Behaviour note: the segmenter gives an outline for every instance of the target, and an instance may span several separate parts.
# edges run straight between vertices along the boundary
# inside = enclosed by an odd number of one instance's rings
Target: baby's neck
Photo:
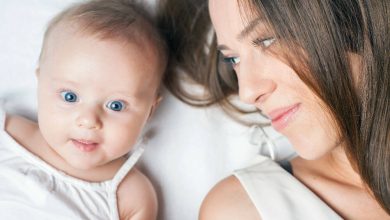
[[[58,155],[59,159],[59,160],[53,164],[48,161],[47,162],[51,165],[60,170],[68,175],[85,181],[92,182],[101,182],[113,179],[116,174],[123,164],[125,163],[126,159],[125,157],[121,157],[115,160],[101,166],[100,166],[90,169],[82,170],[84,169],[78,169],[71,166],[64,160]],[[59,162],[60,159],[60,164]]]

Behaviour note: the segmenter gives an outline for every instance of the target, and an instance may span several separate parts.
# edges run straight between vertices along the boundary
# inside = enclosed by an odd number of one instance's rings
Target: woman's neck
[[[323,169],[328,170],[328,175],[332,175],[336,179],[340,180],[340,181],[353,186],[360,188],[365,188],[364,183],[358,173],[354,168],[345,151],[342,146],[338,146],[331,152],[318,160],[318,161],[322,166]]]
[[[380,206],[370,191],[351,164],[343,147],[339,146],[328,154],[316,160],[308,160],[298,157],[292,161],[294,176],[341,216],[346,219],[388,219],[389,217]]]

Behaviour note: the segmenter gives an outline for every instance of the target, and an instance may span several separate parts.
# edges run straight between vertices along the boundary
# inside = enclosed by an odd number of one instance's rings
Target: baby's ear
[[[163,98],[161,94],[158,94],[152,106],[151,107],[150,114],[149,112],[148,120],[150,119],[155,111],[155,110],[158,106],[160,102],[161,102]]]
[[[35,74],[38,79],[40,73],[40,69],[38,66],[35,70]]]
[[[158,94],[156,98],[155,102],[153,106],[154,106],[155,109],[163,99],[163,96],[160,94]]]

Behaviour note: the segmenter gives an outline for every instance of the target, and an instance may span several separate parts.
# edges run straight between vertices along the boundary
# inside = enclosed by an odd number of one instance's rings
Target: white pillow
[[[163,101],[146,128],[154,130],[155,134],[149,141],[144,154],[139,164],[152,181],[158,193],[160,205],[159,214],[159,220],[189,220],[198,218],[198,213],[201,202],[206,194],[216,182],[228,175],[234,170],[245,166],[258,156],[260,148],[255,139],[258,130],[239,124],[227,116],[218,107],[206,108],[195,108],[182,103],[165,90]],[[2,42],[0,46],[0,98],[5,100],[8,111],[26,116],[32,119],[36,119],[36,82],[34,73],[38,58],[43,34],[48,20],[66,6],[78,0],[2,0],[0,10],[0,38]],[[293,152],[289,146],[288,142],[271,129],[267,128],[268,135],[274,139],[277,146],[273,149],[276,154],[276,159],[290,157]]]

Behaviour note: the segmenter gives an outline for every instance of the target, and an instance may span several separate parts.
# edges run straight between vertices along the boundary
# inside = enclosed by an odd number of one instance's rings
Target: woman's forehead
[[[216,30],[218,38],[223,37],[219,35],[227,33],[230,35],[237,35],[239,31],[243,28],[243,23],[239,11],[237,2],[233,0],[226,1],[220,0],[210,0],[209,4],[210,16],[215,30]]]
[[[244,10],[248,8],[247,5],[240,5],[239,1],[231,0],[227,1],[219,0],[209,0],[209,6],[210,14],[213,24],[214,28],[216,31],[218,39],[223,41],[224,38],[229,38],[233,37],[238,40],[243,40],[251,34],[259,29],[263,30],[267,23],[264,18],[256,15],[251,12],[246,13]]]

